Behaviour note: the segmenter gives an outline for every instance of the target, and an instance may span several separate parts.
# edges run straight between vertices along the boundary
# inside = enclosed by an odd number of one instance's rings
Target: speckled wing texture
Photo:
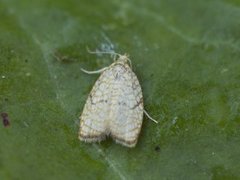
[[[129,66],[128,63],[124,62],[120,59],[111,65],[104,71],[96,82],[88,98],[81,116],[80,117],[80,126],[79,139],[86,142],[94,142],[104,140],[106,136],[110,136],[118,143],[128,147],[133,147],[136,145],[141,128],[142,124],[143,116],[143,102],[142,91],[138,80],[136,76],[132,70]]]

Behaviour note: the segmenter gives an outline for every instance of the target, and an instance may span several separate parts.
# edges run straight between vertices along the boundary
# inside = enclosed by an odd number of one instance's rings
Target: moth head
[[[119,58],[117,60],[118,62],[124,64],[128,64],[129,63],[131,67],[131,60],[129,59],[129,55],[125,53],[125,54],[122,55],[118,54]]]
[[[119,62],[128,63],[129,59],[129,56],[126,54],[122,55],[119,55],[119,58],[117,59]]]

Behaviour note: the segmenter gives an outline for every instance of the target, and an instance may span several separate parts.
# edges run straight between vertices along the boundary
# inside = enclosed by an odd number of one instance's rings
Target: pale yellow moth
[[[79,140],[87,142],[98,142],[104,140],[106,136],[110,136],[118,143],[128,147],[135,147],[137,143],[142,124],[143,114],[152,120],[157,123],[157,121],[150,117],[148,113],[144,110],[142,90],[136,75],[132,70],[131,66],[131,62],[127,55],[121,55],[116,53],[106,52],[90,52],[93,53],[100,53],[111,54],[118,58],[109,66],[96,71],[89,71],[82,69],[83,72],[90,74],[102,73],[93,87],[87,100],[80,118]]]

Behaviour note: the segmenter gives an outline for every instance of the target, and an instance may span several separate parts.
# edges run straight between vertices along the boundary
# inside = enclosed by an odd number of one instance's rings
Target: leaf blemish
[[[68,56],[67,55],[63,55],[62,53],[55,51],[57,52],[55,52],[52,54],[55,59],[60,62],[65,63],[73,62],[74,60]]]
[[[3,124],[5,128],[6,127],[10,125],[10,120],[9,122],[8,114],[4,112],[2,113],[1,114],[3,120]]]
[[[155,151],[158,152],[160,152],[160,146],[159,145],[155,147]]]

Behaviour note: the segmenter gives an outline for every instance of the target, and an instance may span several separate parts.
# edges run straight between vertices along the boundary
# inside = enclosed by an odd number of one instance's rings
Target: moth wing
[[[138,139],[139,133],[140,133],[143,119],[143,99],[141,87],[137,78],[133,71],[129,68],[126,73],[123,74],[123,78],[124,80],[122,84],[120,82],[118,89],[119,93],[116,106],[112,108],[112,117],[110,116],[112,120],[110,123],[111,137],[118,143],[128,147],[135,147]]]
[[[110,108],[107,102],[110,97],[109,96],[109,87],[108,89],[110,79],[109,78],[108,71],[104,71],[101,75],[93,87],[87,100],[82,113],[80,117],[80,124],[79,139],[86,142],[94,142],[103,140],[109,133],[108,130],[108,113],[110,109]]]

